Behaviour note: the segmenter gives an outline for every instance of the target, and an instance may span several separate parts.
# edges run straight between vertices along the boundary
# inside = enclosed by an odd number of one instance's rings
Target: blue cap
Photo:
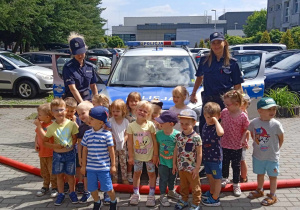
[[[165,111],[160,115],[161,116],[154,119],[159,123],[173,122],[175,125],[178,121],[178,118],[176,113],[173,111],[168,110],[166,111]]]
[[[184,109],[186,110],[182,110],[178,116],[180,118],[190,118],[195,120],[196,122],[197,120],[197,116],[196,112],[190,109]]]
[[[84,40],[81,38],[77,37],[70,40],[70,45],[71,53],[74,55],[82,54],[86,52],[86,46]]]
[[[278,106],[273,98],[267,97],[263,98],[261,98],[257,103],[257,109],[268,109],[275,106],[277,107]]]
[[[223,34],[218,32],[215,32],[211,34],[210,37],[210,43],[214,41],[215,40],[220,40],[224,41],[225,39],[224,35]]]
[[[101,106],[98,106],[93,108],[89,111],[91,112],[88,114],[92,117],[96,119],[104,122],[106,126],[110,128],[111,126],[110,122],[108,121],[109,115],[109,110],[105,107]]]

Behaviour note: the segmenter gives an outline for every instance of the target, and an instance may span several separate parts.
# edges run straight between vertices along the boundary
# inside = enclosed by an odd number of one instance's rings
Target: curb
[[[23,105],[19,104],[18,106],[18,104],[14,105],[2,104],[0,104],[0,108],[36,108],[40,105]]]

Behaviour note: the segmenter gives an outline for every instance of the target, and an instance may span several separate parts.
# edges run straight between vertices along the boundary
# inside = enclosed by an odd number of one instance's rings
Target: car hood
[[[33,65],[35,66],[21,67],[17,68],[24,71],[27,71],[31,73],[41,73],[47,75],[53,75],[53,70],[51,69],[39,66],[37,66]]]
[[[277,74],[286,72],[286,70],[279,69],[267,68],[266,67],[264,74],[265,76]]]

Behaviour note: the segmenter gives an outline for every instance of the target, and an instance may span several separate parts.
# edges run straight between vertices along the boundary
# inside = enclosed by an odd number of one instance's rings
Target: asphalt
[[[91,209],[93,205],[92,199],[86,204],[72,204],[69,199],[65,199],[64,203],[59,207],[54,207],[54,200],[48,195],[39,198],[35,195],[42,185],[42,178],[4,165],[0,164],[0,209]],[[36,108],[0,108],[0,155],[37,167],[39,167],[39,162],[38,155],[34,149],[34,145],[35,127],[32,120],[26,120],[25,118],[36,112]],[[233,196],[231,192],[222,193],[221,206],[217,207],[202,207],[202,209],[208,209],[212,208],[217,210],[222,209],[226,210],[253,209],[278,209],[282,210],[286,209],[293,210],[291,209],[300,210],[300,188],[283,188],[277,190],[278,202],[270,207],[260,206],[261,199],[250,200],[246,198],[249,192],[244,191],[239,198]],[[285,140],[281,149],[280,168],[280,174],[279,179],[298,179],[300,176],[300,146],[299,142],[300,131],[299,127],[300,123],[300,118],[293,118],[285,119],[281,118],[278,120],[282,123],[285,130]],[[145,203],[147,195],[142,195],[140,204],[137,206],[129,206],[130,193],[117,193],[118,203],[118,209],[142,210],[145,209],[174,209],[175,201],[171,202],[172,207],[161,207],[157,196],[156,206],[152,208],[145,207]],[[251,148],[247,152],[247,158],[249,183],[256,180],[256,176],[252,173]],[[207,183],[205,178],[200,182]],[[102,192],[98,192],[102,198]],[[107,206],[101,209],[109,209]]]

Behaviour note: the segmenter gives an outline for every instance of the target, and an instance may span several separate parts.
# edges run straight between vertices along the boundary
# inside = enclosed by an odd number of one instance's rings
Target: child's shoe
[[[202,204],[206,206],[220,206],[220,202],[219,197],[217,200],[213,199],[213,197],[211,196],[206,199],[202,199]]]
[[[240,185],[238,184],[233,184],[233,192],[234,196],[238,197],[241,196],[241,192]]]
[[[64,193],[59,193],[56,200],[54,204],[56,206],[60,206],[63,202],[65,198],[65,197]]]
[[[36,194],[36,196],[40,197],[46,194],[49,190],[49,188],[42,187]]]
[[[174,190],[169,190],[167,196],[170,198],[174,198],[172,199],[178,200],[182,199],[182,196],[179,194]]]
[[[64,185],[64,192],[66,195],[69,191],[69,186],[68,182],[65,182]]]
[[[130,199],[130,205],[138,205],[138,204],[140,200],[140,195],[138,194],[133,194]]]
[[[76,193],[74,192],[73,192],[69,194],[69,197],[71,201],[73,204],[77,204],[78,202],[78,198]]]
[[[104,192],[103,196],[104,196],[103,200],[103,204],[106,205],[110,205],[111,200],[108,194],[106,193],[108,192]]]
[[[58,194],[58,189],[57,188],[53,188],[51,191],[50,198],[56,198]]]
[[[99,203],[95,202],[94,201],[94,205],[93,210],[100,210],[102,205],[101,199]]]
[[[229,179],[227,178],[226,178],[222,180],[221,187],[224,188],[225,188],[228,183],[230,183]]]
[[[148,195],[147,197],[146,206],[149,207],[154,207],[155,205],[155,196],[153,195]]]
[[[180,200],[175,204],[175,208],[173,209],[178,210],[180,210],[186,207],[188,207],[188,202],[182,201],[184,200]]]
[[[91,197],[91,193],[89,192],[84,192],[80,200],[79,199],[79,203],[86,203],[89,198]]]
[[[192,204],[189,209],[190,210],[201,210],[201,207],[198,205],[199,206]]]
[[[78,194],[83,194],[84,192],[84,184],[82,182],[78,182],[76,186],[76,187]]]
[[[261,203],[262,205],[267,206],[271,205],[277,202],[277,198],[276,195],[268,194],[267,193],[267,198],[264,199]]]
[[[170,201],[169,203],[168,199],[166,195],[161,195],[159,199],[162,206],[167,207],[171,206],[170,205]]]
[[[245,179],[240,176],[240,183],[244,183],[248,182],[248,178],[247,175]]]
[[[209,190],[207,191],[203,194],[201,196],[202,199],[207,199],[213,195],[209,192],[211,191]]]
[[[110,202],[110,206],[109,210],[116,210],[117,206],[117,200],[114,202]]]
[[[263,190],[256,189],[255,191],[251,191],[247,197],[247,198],[251,199],[260,198],[258,197],[263,197],[264,195],[264,194]]]

